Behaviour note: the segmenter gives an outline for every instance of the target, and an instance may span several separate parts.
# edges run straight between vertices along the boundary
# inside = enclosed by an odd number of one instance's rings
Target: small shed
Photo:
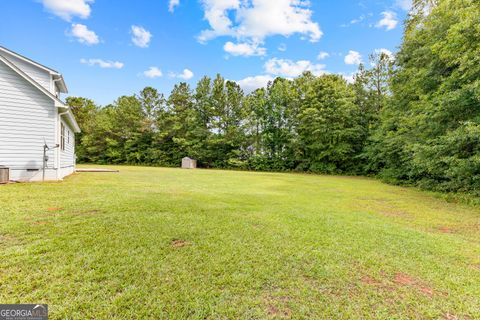
[[[188,157],[184,157],[182,160],[182,168],[187,169],[195,169],[197,166],[197,161]]]

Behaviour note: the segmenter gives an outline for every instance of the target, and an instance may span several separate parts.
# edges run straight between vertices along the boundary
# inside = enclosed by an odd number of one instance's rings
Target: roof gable
[[[64,114],[66,114],[72,124],[73,128],[74,128],[75,132],[80,132],[80,129],[73,115],[69,106],[65,104],[49,91],[47,90],[41,85],[24,72],[14,64],[6,58],[0,54],[0,61],[2,62],[27,81],[43,93],[54,101],[55,107],[60,108],[65,110]]]
[[[41,64],[35,61],[17,53],[2,46],[0,46],[0,52],[5,52],[19,59],[29,63],[33,65],[50,73],[58,74],[60,73],[53,69],[52,69]]]
[[[34,66],[40,69],[49,73],[53,78],[55,84],[62,93],[69,93],[62,75],[57,71],[41,64],[35,61],[17,53],[4,47],[0,46],[0,55],[4,53],[13,57],[21,61]],[[4,58],[8,58],[8,56]]]
[[[0,61],[1,61],[22,77],[53,100],[57,103],[61,105],[65,106],[64,103],[55,96],[49,91],[45,89],[45,88],[24,72],[13,63],[6,58],[4,56],[0,55]]]

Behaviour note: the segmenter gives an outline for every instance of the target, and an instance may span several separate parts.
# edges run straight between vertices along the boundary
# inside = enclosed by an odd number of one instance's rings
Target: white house
[[[67,93],[67,88],[61,74],[19,54],[0,46],[0,165],[10,168],[10,180],[19,181],[40,181],[44,175],[46,180],[59,180],[75,171],[75,133],[81,132],[70,108],[60,100],[60,93]],[[44,148],[46,156],[44,159]]]

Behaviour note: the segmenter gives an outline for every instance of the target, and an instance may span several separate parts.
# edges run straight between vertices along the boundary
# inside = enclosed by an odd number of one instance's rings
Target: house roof
[[[62,75],[57,71],[48,67],[45,66],[33,60],[13,51],[2,46],[0,46],[0,53],[5,52],[21,60],[31,64],[41,69],[50,73],[53,77],[55,81],[58,81],[57,85],[61,93],[68,93],[68,90],[65,82]]]
[[[81,131],[77,123],[69,106],[59,99],[49,91],[32,78],[4,56],[0,54],[0,61],[1,61],[22,77],[29,82],[39,90],[53,100],[56,107],[60,109],[63,109],[62,112],[67,118],[76,133]]]

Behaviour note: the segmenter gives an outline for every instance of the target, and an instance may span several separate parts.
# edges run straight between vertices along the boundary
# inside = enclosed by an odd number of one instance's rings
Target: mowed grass
[[[417,190],[387,185],[367,178],[225,171],[130,167],[121,166],[120,173],[78,173],[59,183],[9,184],[0,187],[0,302],[5,303],[49,303],[50,319],[186,319],[262,319],[266,318],[319,319],[480,319],[480,212],[478,208],[449,203]]]

